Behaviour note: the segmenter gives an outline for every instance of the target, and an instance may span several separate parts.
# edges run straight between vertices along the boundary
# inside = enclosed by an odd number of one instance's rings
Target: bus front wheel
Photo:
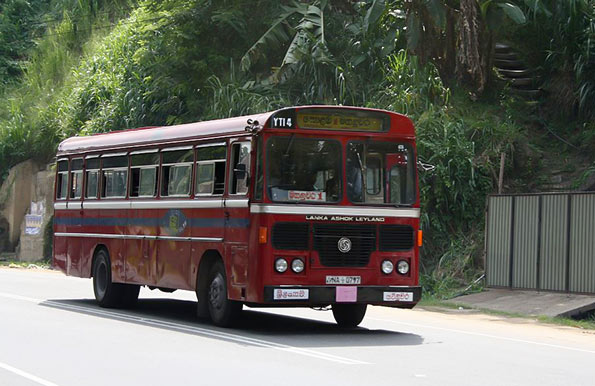
[[[223,327],[227,327],[234,323],[239,316],[242,309],[242,303],[228,299],[227,286],[227,281],[224,267],[222,262],[218,260],[211,268],[208,281],[209,285],[207,290],[208,306],[210,317],[214,324]]]
[[[364,318],[367,308],[367,304],[333,304],[332,308],[332,312],[336,322],[340,327],[347,328],[354,328],[358,326]]]
[[[93,277],[93,287],[96,300],[101,307],[111,308],[114,307],[131,307],[135,305],[138,299],[140,286],[128,284],[113,283],[111,276],[111,265],[109,257],[106,251],[102,249],[98,251],[92,267]]]

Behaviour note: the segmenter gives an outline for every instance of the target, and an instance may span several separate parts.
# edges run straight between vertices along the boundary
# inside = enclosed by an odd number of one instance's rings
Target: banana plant
[[[512,1],[502,0],[419,0],[406,2],[407,8],[407,40],[409,50],[421,57],[423,61],[432,61],[437,67],[444,81],[455,77],[471,86],[478,95],[482,93],[489,79],[491,62],[491,53],[493,49],[493,35],[502,24],[503,20],[507,18],[518,24],[523,24],[527,21],[525,15],[521,8]]]
[[[289,43],[282,61],[278,67],[274,76],[278,79],[280,74],[284,72],[288,66],[300,62],[303,55],[308,52],[316,62],[329,62],[332,56],[328,50],[326,43],[324,21],[324,12],[329,0],[318,0],[310,4],[299,2],[294,0],[287,5],[281,6],[281,12],[271,26],[248,50],[241,58],[240,66],[243,71],[249,71],[258,60],[263,57],[266,51],[278,49]]]

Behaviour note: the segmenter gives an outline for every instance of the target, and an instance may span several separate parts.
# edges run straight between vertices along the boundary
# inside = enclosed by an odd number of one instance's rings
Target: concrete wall
[[[43,257],[44,231],[53,214],[53,202],[54,170],[44,170],[37,173],[33,176],[31,206],[27,214],[36,214],[41,216],[41,225],[38,234],[31,234],[30,229],[28,233],[26,226],[26,221],[22,221],[21,225],[20,240],[18,251],[18,259],[22,261],[29,261],[29,262],[41,260]]]
[[[7,252],[16,252],[18,257],[26,261],[35,261],[43,258],[43,230],[53,214],[53,205],[52,201],[54,180],[53,173],[45,165],[41,166],[33,161],[29,160],[14,166],[10,171],[8,176],[0,188],[0,253]],[[41,231],[36,236],[25,233],[25,215],[31,212],[32,207],[44,209],[39,213],[42,219]]]

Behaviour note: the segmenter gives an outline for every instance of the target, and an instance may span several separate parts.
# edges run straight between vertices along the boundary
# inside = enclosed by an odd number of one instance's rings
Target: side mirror
[[[417,164],[418,168],[418,170],[425,172],[429,172],[433,171],[436,167],[437,166],[429,164],[418,160]]]

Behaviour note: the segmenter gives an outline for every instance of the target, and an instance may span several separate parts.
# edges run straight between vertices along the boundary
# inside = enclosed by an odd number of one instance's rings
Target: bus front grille
[[[280,222],[275,224],[274,225],[272,231],[272,244],[275,249],[286,250],[309,250],[309,223],[289,222]]]
[[[316,224],[314,227],[314,248],[319,254],[321,264],[330,267],[363,267],[368,265],[371,252],[376,249],[376,225],[322,224]],[[345,238],[349,240],[350,248],[348,252],[342,252],[339,248],[339,240]]]
[[[379,233],[379,249],[382,251],[403,251],[413,249],[414,241],[414,232],[412,227],[408,225],[381,225]]]

